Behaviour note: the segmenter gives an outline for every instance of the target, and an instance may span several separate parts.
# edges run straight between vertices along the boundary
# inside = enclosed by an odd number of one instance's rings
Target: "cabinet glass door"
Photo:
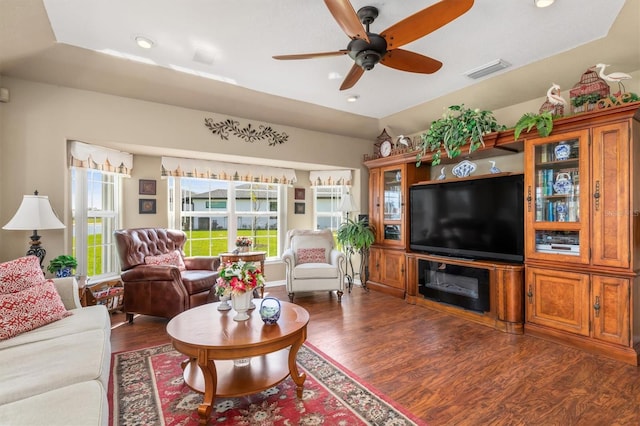
[[[383,236],[384,240],[398,241],[402,240],[403,195],[403,173],[401,168],[391,168],[389,169],[384,169],[382,173],[383,213]]]
[[[533,235],[528,233],[529,239],[533,238],[534,244],[529,254],[534,253],[571,256],[582,260],[585,253],[581,249],[585,246],[583,231],[589,229],[582,222],[583,210],[589,208],[582,204],[585,197],[581,197],[581,183],[587,185],[586,166],[586,135],[581,132],[559,137],[534,140],[529,151],[528,201],[528,216],[533,223]]]

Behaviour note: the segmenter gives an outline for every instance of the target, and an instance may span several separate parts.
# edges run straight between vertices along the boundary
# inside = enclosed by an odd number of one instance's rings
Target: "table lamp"
[[[34,191],[34,195],[24,195],[22,202],[14,216],[2,229],[9,230],[33,230],[31,237],[31,246],[25,255],[36,255],[40,260],[41,267],[47,251],[42,247],[40,240],[40,235],[37,234],[37,230],[64,229],[65,225],[57,218],[52,208],[47,196],[38,195],[38,191]]]

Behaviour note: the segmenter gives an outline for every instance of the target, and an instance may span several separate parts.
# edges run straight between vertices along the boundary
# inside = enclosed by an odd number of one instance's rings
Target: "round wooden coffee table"
[[[256,393],[269,388],[280,382],[290,375],[297,386],[296,391],[298,399],[302,397],[303,387],[306,375],[298,371],[296,360],[297,352],[306,339],[309,314],[305,309],[292,303],[281,301],[281,315],[276,325],[265,325],[256,309],[250,311],[250,319],[245,321],[233,321],[234,311],[218,311],[219,302],[203,305],[180,313],[168,323],[167,330],[175,349],[190,358],[182,363],[184,381],[191,389],[204,394],[203,402],[198,409],[201,424],[207,424],[215,397],[233,397]],[[234,359],[250,358],[249,366],[234,366]],[[254,303],[258,308],[262,299],[254,299]]]

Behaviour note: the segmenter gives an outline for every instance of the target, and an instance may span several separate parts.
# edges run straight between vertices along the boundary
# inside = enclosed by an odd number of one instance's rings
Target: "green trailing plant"
[[[68,268],[73,269],[77,268],[77,262],[76,258],[70,255],[60,255],[55,258],[51,260],[47,268],[48,271],[52,273]]]
[[[514,139],[517,141],[523,130],[527,132],[536,127],[540,136],[545,137],[549,136],[553,128],[553,116],[549,110],[538,114],[532,113],[525,113],[518,121],[515,126],[514,133]]]
[[[469,154],[484,145],[483,136],[489,133],[505,129],[505,126],[498,125],[497,121],[491,111],[467,108],[462,104],[449,106],[441,118],[432,122],[430,128],[422,134],[419,147],[420,151],[417,155],[417,165],[420,166],[423,157],[429,152],[433,153],[432,158],[432,166],[440,163],[443,150],[449,158],[453,158],[461,154],[463,146],[469,143]]]

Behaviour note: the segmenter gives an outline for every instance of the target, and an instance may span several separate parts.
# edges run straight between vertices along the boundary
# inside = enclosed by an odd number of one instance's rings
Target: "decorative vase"
[[[247,313],[251,306],[252,297],[252,293],[250,290],[249,292],[239,293],[241,294],[232,293],[231,300],[233,309],[238,313],[232,318],[236,321],[244,321],[250,318]]]
[[[231,307],[228,302],[230,298],[231,297],[224,295],[226,296],[220,296],[219,300],[221,302],[217,309],[220,311],[227,311],[231,309]]]
[[[237,359],[234,359],[233,361],[234,367],[245,367],[249,365],[251,360],[251,358],[241,358]]]
[[[278,299],[271,297],[267,297],[262,300],[259,312],[264,323],[268,325],[276,324],[280,316],[281,309],[281,305]]]
[[[72,268],[68,267],[66,267],[61,269],[60,269],[55,272],[55,276],[58,278],[65,277],[69,277],[73,275],[72,272]]]

